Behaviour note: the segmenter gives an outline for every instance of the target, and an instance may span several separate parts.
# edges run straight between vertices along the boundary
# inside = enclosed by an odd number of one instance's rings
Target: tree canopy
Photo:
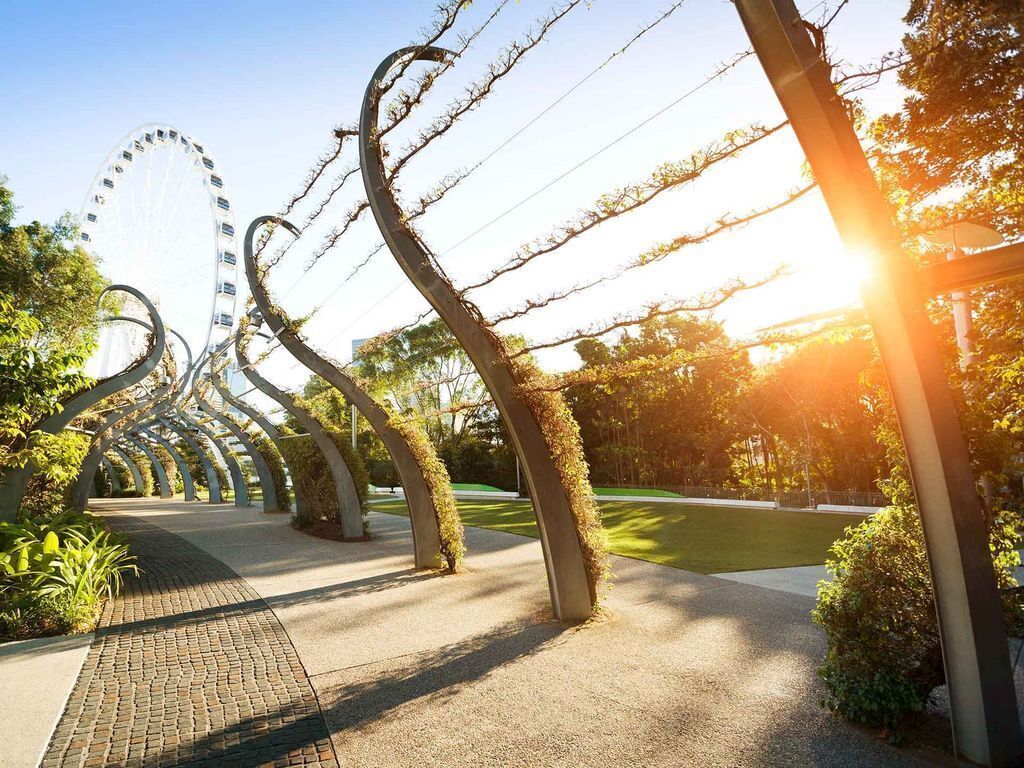
[[[70,214],[63,215],[56,223],[49,225],[36,221],[23,225],[13,225],[16,210],[13,193],[4,177],[0,177],[0,292],[7,295],[17,309],[28,312],[39,324],[36,334],[43,346],[57,345],[66,349],[75,349],[94,341],[96,333],[96,301],[105,284],[93,258],[82,248],[75,244],[77,228]]]

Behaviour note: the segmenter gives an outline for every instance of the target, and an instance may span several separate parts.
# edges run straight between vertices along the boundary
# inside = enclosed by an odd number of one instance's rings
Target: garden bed
[[[121,589],[123,573],[136,571],[134,560],[121,536],[108,530],[99,517],[68,511],[46,520],[31,520],[0,524],[0,642],[93,631],[104,604]]]

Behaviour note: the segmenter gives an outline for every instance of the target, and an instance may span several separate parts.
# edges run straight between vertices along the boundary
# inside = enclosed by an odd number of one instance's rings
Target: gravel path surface
[[[917,755],[892,748],[869,732],[838,722],[818,706],[821,689],[814,670],[824,648],[820,633],[809,622],[810,598],[622,558],[613,558],[614,579],[599,620],[575,628],[551,622],[539,542],[483,529],[467,529],[468,573],[444,577],[412,570],[409,525],[403,517],[371,513],[372,542],[340,543],[311,538],[290,528],[283,516],[262,515],[258,510],[154,500],[102,501],[95,508],[154,523],[183,537],[228,564],[266,601],[288,634],[315,691],[341,766],[569,766],[908,766],[924,764]]]

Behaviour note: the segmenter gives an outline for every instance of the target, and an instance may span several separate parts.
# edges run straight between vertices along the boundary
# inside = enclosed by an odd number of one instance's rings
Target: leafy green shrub
[[[465,552],[464,530],[451,487],[450,479],[447,469],[438,456],[421,426],[416,421],[405,421],[398,417],[391,417],[388,424],[401,434],[418,464],[430,495],[439,533],[441,555],[449,571],[454,572],[459,569]]]
[[[107,457],[118,479],[121,490],[121,492],[112,492],[112,495],[124,495],[123,491],[132,487],[134,482],[130,471],[117,454],[109,453]]]
[[[184,460],[197,491],[199,491],[206,488],[206,476],[198,456],[195,453],[183,440],[175,444],[175,448]]]
[[[250,435],[255,446],[266,462],[269,467],[278,501],[280,511],[289,511],[291,507],[291,495],[287,485],[287,480],[284,463],[280,454],[273,442],[262,434]]]
[[[168,451],[161,445],[156,445],[152,449],[165,473],[172,494],[183,492],[183,483],[179,475],[178,469],[177,465]]]
[[[94,495],[98,497],[105,498],[110,497],[112,492],[112,483],[103,467],[99,467],[96,471],[93,479]]]
[[[340,511],[332,475],[326,460],[311,436],[302,433],[283,441],[285,455],[296,491],[303,497],[305,518],[298,523],[322,520],[340,525]],[[339,431],[327,429],[326,433],[338,448],[353,478],[363,515],[364,536],[369,534],[365,503],[368,496],[368,474],[362,461]]]
[[[98,517],[66,510],[46,522],[0,523],[0,640],[90,630],[94,627],[104,600],[114,596],[121,589],[123,573],[136,571],[134,559],[120,536],[105,529]]]
[[[89,447],[89,438],[84,434],[68,430],[52,435],[38,433],[30,443],[45,442],[47,448],[35,451],[34,462],[36,470],[29,480],[19,511],[19,517],[37,517],[50,515],[54,509],[62,509],[65,495],[69,485],[75,480]]]
[[[904,503],[885,508],[849,531],[846,538],[835,543],[827,566],[832,580],[819,583],[818,603],[812,615],[815,623],[825,631],[828,651],[819,672],[826,685],[825,706],[850,720],[874,726],[897,728],[906,715],[924,710],[932,690],[945,683],[945,678],[929,569],[921,524],[914,504]],[[1000,589],[1016,586],[1012,569],[1021,562],[1017,553],[1019,517],[1004,512],[989,521],[991,550]],[[1004,604],[1008,627],[1019,632],[1024,626],[1024,607],[1008,598]]]
[[[142,488],[136,488],[133,495],[141,497],[148,497],[154,495],[155,489],[155,485],[152,468],[148,457],[141,453],[134,453],[130,455],[133,462],[137,466],[142,483]]]

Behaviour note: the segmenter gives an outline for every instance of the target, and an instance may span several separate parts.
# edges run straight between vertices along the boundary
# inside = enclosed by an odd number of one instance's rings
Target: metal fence
[[[795,490],[777,491],[763,488],[694,486],[673,486],[619,485],[619,489],[658,490],[673,492],[683,497],[734,500],[777,501],[781,507],[804,508],[813,508],[820,504],[828,504],[852,506],[879,507],[885,506],[886,502],[884,495],[878,492],[812,490],[809,497],[807,490]]]

